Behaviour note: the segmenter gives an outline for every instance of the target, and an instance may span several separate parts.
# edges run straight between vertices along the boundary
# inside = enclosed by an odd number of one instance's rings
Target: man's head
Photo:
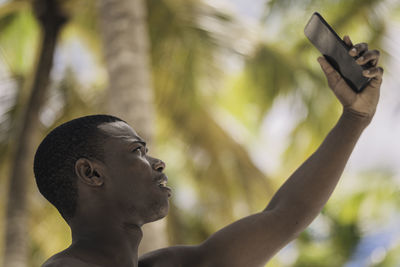
[[[68,221],[76,214],[77,208],[92,205],[90,209],[102,209],[107,208],[121,216],[130,223],[136,223],[141,224],[156,220],[165,216],[168,210],[168,198],[170,191],[162,183],[166,178],[163,172],[165,165],[162,161],[148,156],[144,142],[130,126],[120,119],[109,115],[93,115],[79,118],[60,125],[49,133],[39,146],[35,155],[34,166],[35,177],[40,193],[56,207],[64,218]]]

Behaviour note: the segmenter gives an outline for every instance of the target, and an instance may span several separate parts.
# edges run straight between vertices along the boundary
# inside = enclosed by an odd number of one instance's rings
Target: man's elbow
[[[266,209],[262,212],[273,212],[280,217],[280,220],[287,230],[292,235],[292,239],[296,238],[300,233],[304,231],[318,215],[322,209],[318,206],[302,201],[296,201],[291,203],[287,203],[283,202],[272,205],[268,205]]]

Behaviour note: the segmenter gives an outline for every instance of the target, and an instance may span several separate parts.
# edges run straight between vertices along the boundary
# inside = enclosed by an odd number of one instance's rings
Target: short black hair
[[[80,158],[96,159],[103,162],[104,153],[102,145],[107,137],[97,126],[106,123],[120,121],[124,121],[116,117],[109,115],[90,115],[69,121],[53,129],[43,140],[36,151],[34,161],[34,172],[37,185],[40,192],[47,200],[55,206],[66,221],[73,217],[76,209],[78,195],[77,190],[77,182],[75,172],[75,163]]]

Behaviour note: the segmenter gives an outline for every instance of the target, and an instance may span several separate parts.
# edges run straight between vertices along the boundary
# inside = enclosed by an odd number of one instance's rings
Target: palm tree
[[[27,231],[27,210],[28,200],[27,196],[29,181],[32,158],[37,142],[37,126],[39,123],[39,112],[45,100],[48,82],[53,58],[54,50],[59,32],[66,20],[65,16],[60,10],[57,1],[35,1],[34,5],[36,17],[40,23],[43,31],[43,41],[40,49],[38,62],[31,87],[31,93],[24,111],[23,110],[21,122],[17,132],[16,145],[12,162],[11,173],[8,195],[6,222],[6,228],[4,266],[9,266],[22,267],[27,266],[28,240]]]

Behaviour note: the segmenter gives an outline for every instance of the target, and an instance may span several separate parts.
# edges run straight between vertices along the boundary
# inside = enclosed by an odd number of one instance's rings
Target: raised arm
[[[222,229],[214,234],[199,246],[173,248],[169,250],[179,262],[180,266],[251,267],[262,266],[281,248],[293,239],[311,223],[321,210],[334,190],[349,157],[362,132],[372,119],[379,99],[379,91],[382,80],[383,68],[376,67],[379,57],[379,52],[375,50],[369,52],[366,44],[358,44],[353,47],[347,35],[344,40],[347,44],[355,49],[350,51],[351,56],[356,56],[363,52],[363,57],[356,61],[361,65],[371,62],[373,66],[363,75],[373,78],[362,93],[355,94],[341,77],[323,57],[317,58],[327,78],[329,86],[343,105],[343,113],[338,122],[315,153],[308,158],[289,178],[276,193],[264,211],[244,218]]]
[[[334,189],[342,173],[348,159],[363,130],[370,122],[375,112],[379,97],[379,91],[382,80],[383,69],[379,67],[375,67],[379,58],[379,52],[375,50],[373,51],[367,51],[367,44],[363,43],[355,46],[358,52],[349,52],[353,55],[364,53],[363,57],[356,61],[360,64],[365,64],[371,61],[374,66],[369,70],[370,74],[365,71],[365,76],[373,78],[370,83],[363,92],[358,94],[351,90],[340,76],[323,57],[318,58],[320,65],[327,77],[329,86],[343,105],[343,113],[335,127],[334,127],[314,154],[299,168],[294,173],[284,184],[275,195],[265,210],[282,209],[289,212],[295,216],[303,219],[298,224],[302,226],[307,226],[320,211],[327,201]],[[351,40],[346,36],[344,40],[351,46]]]
[[[379,92],[382,79],[383,69],[377,66],[379,58],[379,52],[375,50],[369,51],[366,43],[353,45],[347,35],[343,40],[354,49],[349,51],[352,56],[363,54],[357,61],[361,66],[370,62],[373,66],[363,73],[372,79],[362,93],[356,94],[323,57],[317,58],[327,78],[329,86],[343,105],[343,113],[338,122],[315,153],[292,174],[274,196],[266,209],[262,212],[243,219],[225,228],[211,236],[202,246],[211,262],[218,261],[216,265],[212,264],[209,266],[262,266],[281,248],[294,238],[309,225],[322,209],[333,191],[340,177],[348,159],[354,147],[362,132],[371,120],[375,112],[379,97]]]

